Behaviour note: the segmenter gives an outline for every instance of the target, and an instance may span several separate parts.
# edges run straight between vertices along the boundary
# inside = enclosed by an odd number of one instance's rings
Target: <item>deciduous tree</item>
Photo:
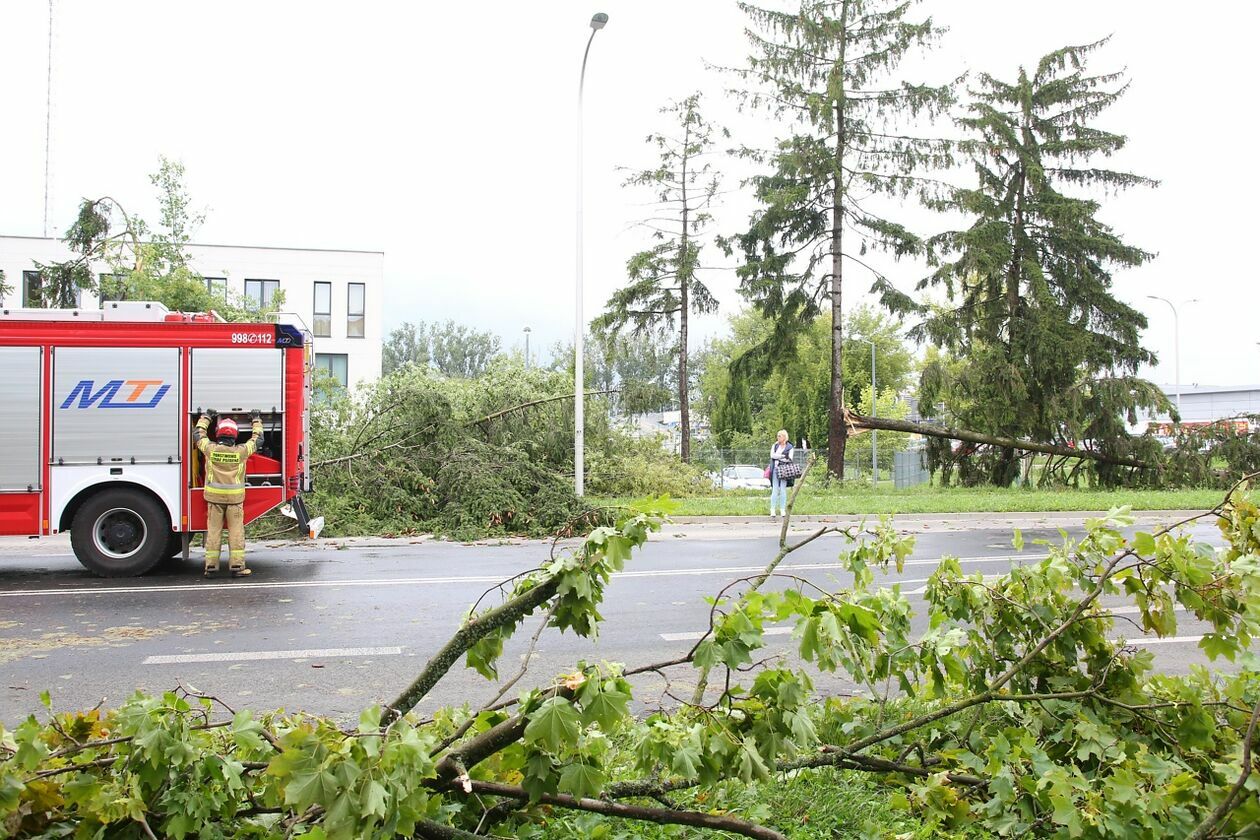
[[[448,319],[445,323],[406,322],[391,332],[382,350],[383,372],[389,373],[408,364],[430,366],[446,376],[461,378],[475,378],[486,371],[492,359],[500,353],[501,339],[492,332],[478,330]]]
[[[150,183],[156,188],[159,207],[159,225],[153,230],[140,216],[128,213],[121,203],[108,195],[82,201],[77,218],[65,234],[65,241],[75,256],[65,261],[40,265],[42,305],[66,308],[77,307],[83,290],[95,290],[102,300],[144,300],[161,302],[173,311],[200,312],[215,310],[229,321],[263,320],[283,304],[283,291],[278,292],[267,307],[260,307],[237,295],[209,290],[204,279],[191,265],[187,245],[206,215],[192,208],[192,202],[184,184],[185,169],[182,163],[161,156],[158,171],[149,176]],[[109,269],[98,278],[96,271],[103,266]]]

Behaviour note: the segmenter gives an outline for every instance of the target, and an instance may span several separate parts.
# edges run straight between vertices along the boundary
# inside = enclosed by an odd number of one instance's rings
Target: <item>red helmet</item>
[[[235,438],[238,434],[238,427],[236,422],[230,417],[223,417],[218,421],[216,435],[218,437],[225,437],[229,436]]]

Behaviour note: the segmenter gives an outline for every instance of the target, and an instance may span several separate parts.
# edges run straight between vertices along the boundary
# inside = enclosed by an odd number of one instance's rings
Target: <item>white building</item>
[[[1175,407],[1180,401],[1182,426],[1197,426],[1208,425],[1218,421],[1260,414],[1260,385],[1238,385],[1234,386],[1194,386],[1181,388],[1180,395],[1172,386],[1160,386]],[[1154,426],[1163,433],[1169,433],[1173,425],[1169,416],[1165,414],[1140,417],[1139,428],[1144,429],[1148,426]]]
[[[369,251],[189,244],[190,268],[205,277],[211,293],[241,295],[265,306],[278,291],[283,291],[283,311],[297,314],[315,336],[315,361],[346,386],[375,380],[380,376],[382,340],[383,252]],[[63,262],[74,256],[60,239],[0,235],[0,267],[11,290],[7,298],[0,298],[0,306],[11,308],[24,307],[39,300],[40,276],[35,263]],[[98,295],[85,289],[79,302],[81,308],[99,307]],[[99,279],[104,276],[108,287],[109,267],[103,263],[92,266]]]

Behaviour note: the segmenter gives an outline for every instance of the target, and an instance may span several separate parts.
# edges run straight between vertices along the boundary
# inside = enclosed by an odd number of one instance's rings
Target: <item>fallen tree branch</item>
[[[1234,808],[1253,770],[1252,749],[1252,742],[1256,735],[1257,726],[1260,721],[1260,703],[1257,703],[1242,741],[1242,767],[1239,777],[1226,796],[1199,826],[1189,835],[1188,840],[1204,840],[1212,835],[1216,828]]]
[[[517,622],[551,599],[558,591],[561,575],[556,574],[541,582],[536,586],[480,616],[475,616],[466,621],[448,642],[432,657],[418,676],[386,709],[382,720],[387,723],[414,708],[442,678],[459,658],[481,639],[503,626]]]
[[[543,804],[611,816],[666,825],[683,825],[719,831],[725,831],[760,840],[785,840],[784,835],[772,829],[729,816],[721,816],[707,813],[630,805],[600,799],[580,798],[562,794],[549,795],[543,794],[538,801]],[[472,791],[526,802],[530,801],[530,795],[522,788],[499,783],[471,780]]]
[[[1097,462],[1145,469],[1150,465],[1137,460],[1106,455],[1099,452],[994,435],[930,424],[861,415],[846,410],[846,422],[850,427],[860,430],[878,430],[916,434],[933,437],[958,440],[973,443],[1042,453],[1070,458],[1093,460]]]
[[[469,422],[467,426],[475,426],[484,424],[509,414],[543,404],[559,401],[575,399],[577,393],[568,394],[555,396],[534,400],[492,413],[479,419]],[[592,391],[584,391],[584,396],[594,396],[618,393],[620,389],[605,389]]]

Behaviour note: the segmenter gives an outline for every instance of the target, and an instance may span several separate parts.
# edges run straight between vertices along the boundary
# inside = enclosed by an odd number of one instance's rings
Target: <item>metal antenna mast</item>
[[[49,209],[50,150],[51,108],[52,56],[53,44],[53,0],[48,0],[49,13],[47,79],[46,84],[46,115],[45,138],[45,168],[44,193],[43,236],[48,237]]]

